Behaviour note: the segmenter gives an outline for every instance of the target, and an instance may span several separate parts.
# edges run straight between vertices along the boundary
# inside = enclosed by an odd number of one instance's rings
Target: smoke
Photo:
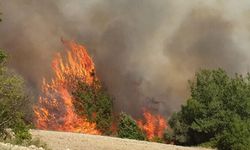
[[[104,83],[108,90],[115,98],[115,111],[126,111],[133,115],[138,115],[142,107],[147,107],[168,116],[174,111],[178,110],[188,96],[188,80],[192,79],[195,73],[202,68],[216,68],[221,67],[230,73],[238,72],[244,73],[250,70],[249,63],[250,53],[248,53],[250,25],[248,21],[250,9],[250,2],[227,0],[212,0],[205,2],[201,0],[192,0],[188,1],[178,0],[173,1],[167,0],[159,0],[155,1],[149,0],[93,0],[89,1],[73,0],[69,1],[65,0],[52,1],[48,0],[39,1],[27,0],[1,0],[0,5],[3,22],[0,23],[0,47],[8,52],[11,58],[10,65],[26,79],[35,92],[39,93],[40,85],[43,77],[49,78],[51,74],[50,63],[55,53],[63,49],[60,42],[61,38],[73,40],[85,45],[88,49],[96,64],[98,75]]]

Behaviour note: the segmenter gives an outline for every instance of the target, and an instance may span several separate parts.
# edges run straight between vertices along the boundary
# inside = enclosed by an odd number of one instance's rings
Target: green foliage
[[[6,61],[7,56],[4,52],[0,50],[0,62],[1,68],[3,66],[5,61]]]
[[[135,120],[134,120],[128,115],[124,113],[121,113],[119,117],[118,132],[118,137],[123,138],[134,139],[141,140],[145,140],[146,138],[145,134],[143,132],[138,126]]]
[[[191,96],[186,105],[181,107],[181,111],[172,116],[169,122],[170,126],[173,128],[175,140],[177,144],[186,145],[203,145],[211,147],[218,147],[219,149],[226,150],[250,149],[249,145],[250,131],[250,126],[249,122],[250,114],[250,74],[246,77],[237,74],[234,78],[228,76],[225,71],[219,69],[214,71],[204,70],[196,74],[195,82],[190,82],[191,92]]]
[[[172,129],[167,128],[164,134],[164,138],[163,136],[164,141],[168,142],[166,143],[172,143],[170,142],[174,141],[174,133]]]
[[[188,140],[189,142],[189,137],[187,133],[188,133],[188,126],[184,123],[184,119],[183,121],[182,118],[180,111],[179,113],[174,113],[170,119],[169,121],[169,125],[173,128],[174,132],[173,138],[174,136],[174,142],[175,140],[176,144],[186,145],[187,143]]]
[[[109,96],[105,90],[105,89],[101,88],[100,83],[101,82],[96,81],[92,87],[88,85],[83,82],[79,82],[77,89],[73,92],[74,100],[75,98],[74,104],[76,111],[79,115],[83,115],[87,116],[88,120],[89,120],[96,123],[97,127],[98,130],[107,135],[111,134],[111,129],[113,117],[112,116],[113,103],[113,99]]]
[[[30,141],[32,138],[30,132],[29,134],[29,129],[27,125],[25,124],[23,120],[19,120],[19,122],[18,120],[13,128],[13,130],[15,134],[15,140],[16,144],[21,144],[25,141]]]
[[[6,59],[6,54],[2,51],[0,51],[0,136],[4,136],[5,132],[4,132],[6,128],[12,128],[16,135],[18,140],[20,140],[20,142],[25,139],[30,139],[30,136],[28,132],[28,129],[24,122],[24,117],[23,110],[26,109],[25,105],[29,103],[29,98],[28,100],[27,92],[25,92],[24,82],[22,78],[7,69],[5,65]]]
[[[242,120],[238,117],[234,117],[233,119],[232,117],[232,121],[229,125],[228,129],[223,131],[223,134],[220,135],[218,143],[218,147],[219,149],[228,150],[232,149],[233,150],[249,150],[250,146],[250,121],[246,122]]]
[[[164,143],[164,140],[161,138],[156,136],[154,137],[149,141],[159,143]]]

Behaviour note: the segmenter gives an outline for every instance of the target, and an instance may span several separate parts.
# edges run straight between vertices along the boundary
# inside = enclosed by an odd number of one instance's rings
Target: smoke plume
[[[250,54],[248,50],[250,37],[250,24],[248,20],[250,9],[250,2],[229,0],[212,0],[208,1],[196,0],[185,1],[181,0],[155,0],[91,0],[87,1],[77,0],[59,0],[55,1],[45,0],[40,1],[28,0],[1,0],[0,5],[3,22],[0,23],[0,48],[5,49],[10,55],[10,65],[26,79],[35,92],[39,93],[42,79],[44,77],[49,78],[51,74],[50,63],[55,53],[63,49],[60,42],[61,38],[77,41],[87,47],[96,64],[98,75],[104,83],[111,95],[115,96],[115,111],[124,111],[134,115],[138,115],[142,107],[148,107],[167,116],[180,108],[188,96],[188,80],[192,79],[195,73],[202,68],[216,68],[221,67],[230,73],[244,73],[250,70],[249,62]]]

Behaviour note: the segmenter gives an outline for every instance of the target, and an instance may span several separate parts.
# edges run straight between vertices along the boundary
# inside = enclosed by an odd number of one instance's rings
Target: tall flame
[[[76,87],[78,79],[90,85],[96,80],[95,73],[94,75],[95,69],[94,64],[91,58],[84,47],[73,42],[64,42],[65,46],[69,49],[67,52],[67,57],[65,60],[60,53],[57,54],[52,63],[52,67],[54,72],[54,77],[51,81],[43,80],[42,89],[42,96],[39,97],[38,104],[34,107],[35,117],[35,123],[37,128],[42,129],[77,132],[93,134],[101,134],[96,128],[96,124],[92,123],[87,120],[86,116],[80,116],[75,113],[73,103],[73,98],[71,94],[72,90]]]
[[[155,137],[162,138],[163,138],[164,132],[164,131],[167,127],[167,123],[165,119],[160,115],[154,115],[149,112],[146,110],[145,109],[143,114],[144,118],[144,121],[142,120],[137,121],[139,127],[145,132],[148,139],[151,140]]]

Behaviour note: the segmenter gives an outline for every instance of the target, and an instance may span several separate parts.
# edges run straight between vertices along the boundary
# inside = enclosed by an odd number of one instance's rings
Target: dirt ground
[[[48,147],[52,149],[53,150],[209,150],[209,149],[193,147],[185,147],[163,144],[149,142],[133,140],[116,138],[112,137],[99,136],[82,134],[78,133],[58,132],[53,131],[31,130],[31,132],[34,138],[35,137],[40,138],[43,142],[47,143]]]

